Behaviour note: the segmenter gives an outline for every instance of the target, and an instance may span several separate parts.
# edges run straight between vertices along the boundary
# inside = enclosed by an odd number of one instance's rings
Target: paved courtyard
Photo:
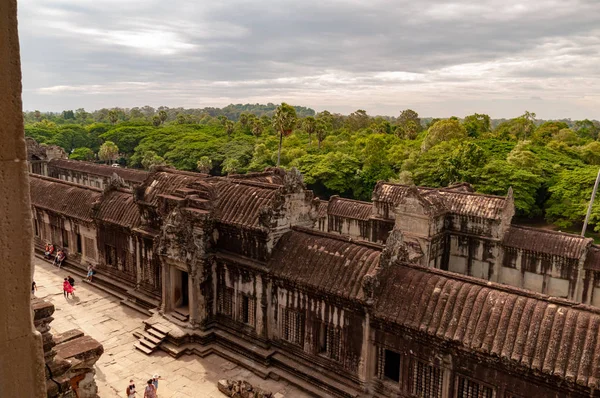
[[[40,259],[34,258],[35,272],[34,279],[38,287],[36,296],[52,302],[56,308],[51,326],[54,333],[60,333],[75,328],[80,329],[103,344],[105,352],[96,365],[96,380],[101,398],[125,397],[124,391],[130,379],[134,379],[139,392],[143,390],[144,383],[154,374],[158,372],[164,380],[159,382],[159,398],[213,397],[224,398],[216,386],[218,379],[243,379],[259,387],[274,393],[278,392],[287,398],[301,398],[310,396],[283,381],[265,380],[242,368],[216,355],[212,355],[202,358],[195,356],[185,356],[175,359],[160,350],[148,356],[136,350],[133,345],[136,340],[132,333],[137,329],[141,328],[144,315],[120,304],[117,299],[88,284],[81,282],[80,278],[76,278],[76,297],[68,300],[62,296],[62,281],[69,271],[59,270]],[[143,392],[137,394],[139,398],[143,398]]]

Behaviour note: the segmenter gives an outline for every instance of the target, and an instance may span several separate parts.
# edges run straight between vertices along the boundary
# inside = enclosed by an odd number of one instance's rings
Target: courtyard
[[[158,390],[160,398],[212,397],[217,398],[225,397],[217,388],[218,379],[243,379],[261,388],[275,393],[279,393],[278,397],[295,397],[301,398],[311,396],[283,381],[265,380],[221,357],[213,355],[203,358],[195,356],[185,356],[175,359],[160,350],[148,356],[135,349],[133,345],[136,340],[132,333],[142,327],[142,321],[147,317],[138,312],[120,304],[118,299],[89,284],[82,282],[80,278],[75,278],[76,297],[67,299],[62,296],[62,280],[70,273],[63,269],[59,270],[41,259],[34,258],[35,269],[34,278],[38,288],[36,296],[52,302],[56,308],[51,326],[53,333],[61,333],[71,329],[79,329],[103,344],[105,352],[96,364],[96,380],[101,398],[124,397],[126,387],[130,379],[134,379],[139,391],[142,391],[145,383],[154,374],[160,374],[162,378]],[[143,393],[138,393],[139,398],[143,397]]]

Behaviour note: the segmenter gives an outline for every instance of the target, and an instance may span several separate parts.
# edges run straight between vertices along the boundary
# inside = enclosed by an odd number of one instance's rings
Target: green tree
[[[156,152],[152,151],[148,151],[144,153],[144,154],[141,161],[142,166],[146,169],[149,170],[156,167],[161,166],[165,166],[166,164],[165,159],[157,154]]]
[[[312,143],[312,136],[315,132],[317,123],[315,118],[311,116],[308,116],[302,120],[302,126],[304,130],[308,135],[309,139],[309,145],[313,144]]]
[[[108,113],[108,117],[112,125],[116,124],[119,119],[119,116],[117,110],[113,109],[111,109]]]
[[[279,133],[279,142],[278,151],[277,162],[276,166],[279,167],[280,163],[281,155],[281,150],[283,141],[283,137],[291,134],[296,125],[297,119],[296,110],[291,106],[283,102],[281,105],[277,107],[273,120],[273,126],[275,130]]]
[[[156,127],[160,126],[162,122],[159,116],[158,115],[154,115],[152,118],[152,122],[155,127]]]
[[[567,228],[582,222],[584,220],[598,170],[597,166],[589,166],[577,168],[573,170],[564,170],[558,176],[557,182],[549,189],[551,195],[547,203],[546,214],[546,219],[551,222],[562,228]],[[600,228],[600,201],[596,200],[593,205],[590,223],[595,226],[597,232]]]
[[[100,150],[98,156],[100,160],[105,161],[109,164],[112,164],[117,158],[119,154],[119,149],[116,144],[111,141],[107,141],[101,145]]]
[[[263,132],[264,128],[264,126],[263,122],[259,119],[255,118],[252,122],[251,127],[252,134],[256,137],[259,138]]]
[[[485,114],[480,114],[476,113],[472,115],[466,116],[463,122],[463,125],[469,137],[478,137],[483,134],[491,131],[491,121],[489,116]]]
[[[410,109],[406,109],[401,112],[397,120],[397,135],[410,139],[415,139],[413,138],[407,138],[415,136],[422,131],[421,119],[419,118],[418,113]],[[398,128],[400,129],[398,132]]]
[[[197,167],[198,171],[205,174],[209,174],[212,168],[212,160],[207,156],[203,156],[198,160],[197,165]]]
[[[226,174],[236,174],[240,168],[242,166],[241,165],[238,159],[234,158],[228,158],[223,162],[222,167],[222,171]]]
[[[233,121],[229,120],[228,119],[225,123],[224,127],[228,137],[231,137],[233,134],[235,129],[235,125]]]
[[[426,151],[430,148],[442,142],[445,142],[456,139],[460,140],[468,138],[465,128],[460,124],[458,120],[452,119],[448,119],[446,120],[440,120],[430,127],[422,144],[422,150]]]
[[[160,124],[164,124],[168,117],[168,115],[166,111],[165,110],[161,110],[158,112],[158,116],[160,120]]]
[[[69,159],[83,161],[91,161],[94,159],[95,155],[93,151],[89,148],[85,147],[81,147],[79,148],[75,148],[71,153],[69,156]]]
[[[321,145],[329,133],[330,127],[326,120],[321,118],[317,120],[315,128],[316,137],[318,142],[318,149],[321,149]]]
[[[597,141],[593,141],[580,148],[581,158],[588,164],[596,165],[600,165],[600,143]]]
[[[575,122],[574,130],[576,131],[579,137],[584,138],[588,138],[596,140],[600,132],[600,122],[596,121],[591,121],[586,119],[584,120],[580,120]]]

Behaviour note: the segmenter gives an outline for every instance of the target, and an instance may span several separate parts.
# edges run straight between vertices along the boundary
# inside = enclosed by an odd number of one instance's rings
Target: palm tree
[[[165,124],[164,123],[167,119],[168,115],[166,111],[164,110],[160,110],[158,113],[158,115],[160,119],[161,124]]]
[[[296,125],[297,119],[296,110],[291,106],[283,102],[276,110],[273,119],[273,126],[275,130],[279,132],[280,136],[278,152],[277,163],[277,167],[281,166],[280,165],[281,152],[283,137],[284,135],[287,136],[291,134],[293,130]]]
[[[308,116],[303,120],[302,125],[306,133],[308,134],[309,138],[309,145],[313,144],[312,143],[312,134],[315,132],[316,128],[316,120],[313,116]]]
[[[320,120],[317,120],[315,131],[318,142],[318,150],[319,148],[320,150],[322,141],[326,138],[329,127],[326,121],[322,119],[318,119]]]
[[[254,119],[251,126],[252,134],[258,138],[262,133],[264,129],[263,123],[258,119]]]
[[[232,134],[233,134],[235,126],[234,122],[230,120],[227,120],[224,125],[226,132],[229,138]]]

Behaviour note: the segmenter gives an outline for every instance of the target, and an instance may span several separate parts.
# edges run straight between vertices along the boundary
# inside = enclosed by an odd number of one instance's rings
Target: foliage
[[[91,161],[94,159],[95,155],[93,151],[89,148],[85,147],[81,147],[73,150],[69,156],[69,159],[75,160],[86,161]]]
[[[117,159],[119,153],[119,149],[117,145],[111,141],[107,141],[101,145],[98,155],[99,159],[111,163]]]
[[[461,119],[454,117],[449,119],[423,118],[410,109],[402,111],[398,117],[370,116],[364,109],[345,115],[323,111],[317,114],[312,109],[282,104],[239,104],[220,108],[191,109],[143,106],[129,109],[115,108],[88,112],[81,108],[57,113],[34,111],[24,113],[26,135],[45,145],[60,145],[73,159],[92,160],[96,157],[107,162],[125,162],[129,167],[148,168],[165,163],[179,169],[220,175],[262,170],[280,163],[284,168],[297,167],[304,173],[309,188],[322,197],[336,194],[362,200],[370,200],[372,188],[378,180],[391,180],[402,183],[439,187],[462,181],[472,183],[477,192],[504,195],[512,186],[518,215],[526,217],[544,217],[562,228],[582,222],[600,160],[600,122],[592,120],[539,121],[531,111],[509,120],[493,120],[486,114],[472,114]],[[600,203],[594,206],[591,224],[600,228]]]

